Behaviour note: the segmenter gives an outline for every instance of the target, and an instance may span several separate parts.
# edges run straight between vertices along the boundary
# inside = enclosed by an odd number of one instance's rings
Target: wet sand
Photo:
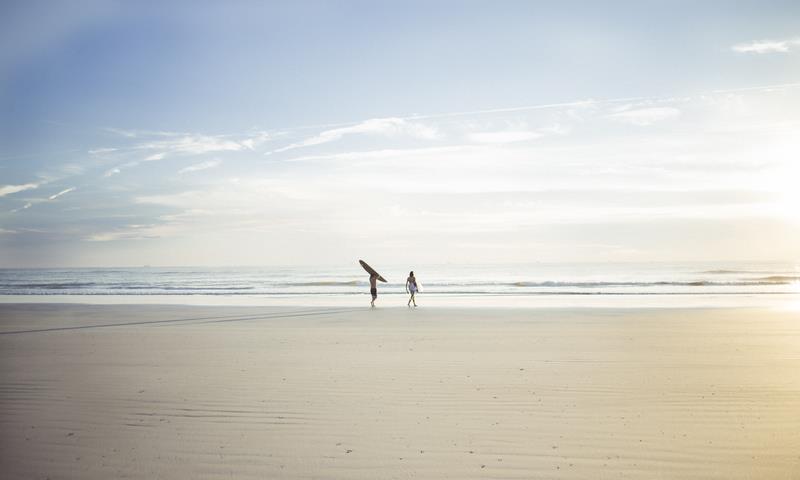
[[[336,478],[347,479],[406,478],[800,478],[800,312],[759,309],[569,309],[343,308],[33,305],[0,304],[0,461],[4,478]]]

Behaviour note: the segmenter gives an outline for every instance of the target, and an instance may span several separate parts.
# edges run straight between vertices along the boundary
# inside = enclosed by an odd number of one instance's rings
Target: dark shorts
[[[373,299],[376,299],[377,297],[377,288],[371,288],[370,291],[371,294]]]

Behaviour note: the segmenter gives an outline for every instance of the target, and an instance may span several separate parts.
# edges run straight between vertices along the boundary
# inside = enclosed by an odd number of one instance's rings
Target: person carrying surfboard
[[[376,273],[372,273],[370,276],[370,291],[372,299],[371,303],[371,307],[374,308],[375,306],[375,301],[377,298],[377,282],[379,275]]]
[[[378,273],[363,260],[359,260],[359,263],[362,267],[370,276],[370,292],[372,297],[371,306],[373,309],[375,306],[375,301],[377,297],[377,281],[384,282],[388,281]]]
[[[417,282],[413,271],[411,271],[407,279],[406,284],[406,292],[410,294],[410,298],[407,304],[410,308],[412,301],[415,308],[417,305],[415,299],[415,295],[418,290]]]

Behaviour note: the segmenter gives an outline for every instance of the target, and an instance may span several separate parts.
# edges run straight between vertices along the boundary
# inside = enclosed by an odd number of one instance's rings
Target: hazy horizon
[[[667,3],[420,2],[168,3],[95,2],[4,2],[0,12],[0,267],[55,267],[343,265],[362,257],[377,264],[480,264],[557,262],[800,262],[800,115],[800,4],[789,2],[673,2]]]
[[[549,266],[574,266],[597,267],[607,266],[632,267],[643,267],[649,265],[664,267],[675,266],[692,266],[718,268],[766,265],[776,267],[784,267],[795,271],[799,268],[796,260],[752,260],[724,259],[722,260],[681,260],[667,261],[601,260],[555,261],[483,262],[468,261],[454,262],[421,262],[383,261],[375,264],[380,266],[382,270],[400,270],[405,271],[411,268],[418,270],[427,267],[501,267],[518,266],[522,267]],[[18,270],[33,269],[37,270],[104,269],[211,269],[267,269],[280,270],[284,269],[310,271],[318,267],[333,269],[351,268],[359,276],[363,270],[358,262],[361,258],[337,259],[339,260],[304,264],[300,263],[228,264],[184,265],[170,264],[134,264],[62,266],[53,265],[31,266],[0,266],[4,270]]]

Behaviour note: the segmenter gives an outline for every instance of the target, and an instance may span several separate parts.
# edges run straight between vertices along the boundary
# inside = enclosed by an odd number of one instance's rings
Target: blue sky
[[[385,261],[467,262],[546,261],[799,260],[800,252],[796,193],[800,94],[800,4],[791,2],[400,2],[4,2],[0,9],[0,266],[185,265],[345,263],[360,255]]]

